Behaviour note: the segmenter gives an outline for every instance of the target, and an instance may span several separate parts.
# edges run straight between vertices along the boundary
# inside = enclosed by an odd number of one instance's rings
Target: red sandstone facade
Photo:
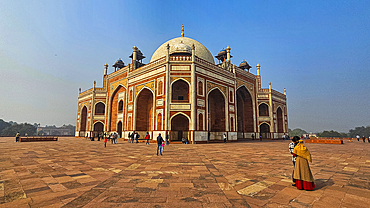
[[[107,63],[105,67],[102,88],[95,87],[79,93],[76,127],[76,136],[82,137],[105,132],[109,133],[116,132],[122,137],[127,138],[128,132],[138,132],[142,139],[148,131],[152,139],[157,137],[160,132],[164,136],[169,133],[170,141],[179,141],[183,138],[187,138],[192,143],[201,143],[222,140],[222,136],[226,133],[228,141],[234,141],[255,138],[280,138],[288,132],[288,123],[286,101],[286,95],[271,89],[271,82],[268,89],[261,89],[260,65],[257,65],[257,76],[242,67],[238,67],[231,63],[230,47],[224,54],[224,58],[219,58],[222,51],[216,57],[221,61],[216,65],[210,52],[199,42],[186,37],[180,37],[169,40],[159,47],[148,64],[138,62],[144,57],[137,47],[133,47],[132,62],[125,67],[122,61],[119,68],[116,61],[114,72],[107,74]]]

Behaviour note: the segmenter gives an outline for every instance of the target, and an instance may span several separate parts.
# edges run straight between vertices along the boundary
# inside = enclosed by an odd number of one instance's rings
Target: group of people
[[[303,140],[302,140],[297,136],[292,137],[292,141],[289,145],[289,150],[292,156],[293,166],[292,180],[293,180],[292,186],[296,186],[298,188],[296,189],[305,190],[313,190],[314,187],[315,189],[314,179],[311,171],[308,162],[312,162],[311,154],[310,153],[306,146],[303,144]]]
[[[133,131],[135,132],[131,133],[129,131],[128,136],[128,142],[130,143],[134,143],[135,140],[135,143],[138,143],[138,138],[139,140],[140,136],[137,132]],[[148,132],[147,133],[148,135]]]
[[[362,142],[365,142],[366,138],[363,134],[362,140],[364,141]],[[358,135],[356,137],[358,142],[360,140],[360,136]],[[370,136],[367,138],[368,142],[369,144],[370,142]]]

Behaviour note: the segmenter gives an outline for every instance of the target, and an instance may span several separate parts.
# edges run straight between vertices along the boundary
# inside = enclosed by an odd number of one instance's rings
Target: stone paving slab
[[[75,138],[61,137],[58,142],[15,143],[13,138],[0,138],[0,208],[5,207],[200,207],[370,207],[370,144],[359,142],[346,142],[342,145],[306,143],[314,159],[310,166],[315,179],[316,188],[312,191],[301,191],[291,186],[292,161],[288,149],[289,141],[255,141],[193,145],[171,144],[165,147],[163,156],[156,156],[156,145],[134,144],[119,140],[117,144],[107,143],[107,147],[100,141],[90,141]]]

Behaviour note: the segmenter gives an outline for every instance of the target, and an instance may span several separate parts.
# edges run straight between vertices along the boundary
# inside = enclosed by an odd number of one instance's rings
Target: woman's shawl
[[[299,140],[299,142],[295,147],[293,151],[293,153],[303,158],[309,160],[307,161],[312,162],[311,154],[310,153],[306,147],[304,145],[302,140]]]

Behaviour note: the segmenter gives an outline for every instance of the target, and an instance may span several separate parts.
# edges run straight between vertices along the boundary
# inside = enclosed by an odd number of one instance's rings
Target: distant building
[[[231,60],[230,47],[222,50],[214,57],[206,47],[196,40],[186,37],[182,33],[181,37],[174,38],[162,44],[153,54],[149,64],[143,64],[142,60],[146,57],[135,45],[131,54],[132,62],[126,66],[120,58],[113,66],[114,72],[107,74],[108,67],[106,63],[103,78],[103,87],[97,89],[95,80],[92,88],[79,93],[75,136],[83,137],[92,134],[117,132],[121,136],[134,131],[138,132],[143,137],[148,131],[154,139],[160,132],[164,137],[168,132],[171,141],[179,141],[183,138],[188,138],[190,142],[197,143],[208,142],[214,140],[222,140],[222,135],[226,134],[228,140],[240,140],[253,138],[282,138],[282,134],[288,134],[288,123],[286,97],[286,92],[281,93],[272,89],[270,82],[267,89],[261,89],[260,64],[257,65],[257,75],[250,73],[248,69],[253,68],[245,61],[241,62],[239,66],[233,64]],[[214,64],[217,57],[218,64]]]
[[[74,127],[76,126],[68,125],[64,125],[60,127],[50,126],[42,127],[38,126],[37,129],[37,135],[50,135],[67,136],[73,136],[76,128]]]

